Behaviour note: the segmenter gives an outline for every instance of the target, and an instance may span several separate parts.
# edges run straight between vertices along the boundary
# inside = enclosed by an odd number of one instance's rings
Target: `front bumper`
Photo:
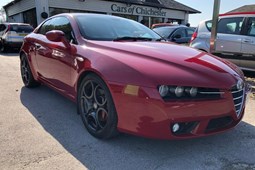
[[[222,132],[232,128],[240,122],[244,114],[246,98],[249,91],[248,87],[244,88],[243,98],[242,102],[241,111],[237,114],[231,90],[225,90],[221,98],[216,100],[182,101],[178,101],[164,102],[156,89],[141,87],[134,87],[136,92],[128,93],[124,90],[128,87],[119,86],[117,91],[115,90],[112,91],[113,97],[118,115],[118,127],[119,131],[150,138],[167,139],[182,139],[206,136]],[[180,124],[180,129],[177,133],[172,130],[174,124]],[[119,85],[115,86],[110,89],[115,89]]]

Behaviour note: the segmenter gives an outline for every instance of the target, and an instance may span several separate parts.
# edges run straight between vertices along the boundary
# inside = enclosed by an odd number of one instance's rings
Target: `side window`
[[[43,34],[44,35],[49,31],[54,29],[53,25],[51,24],[51,20],[49,20],[45,22],[40,28],[38,32],[39,34]]]
[[[64,32],[65,34],[65,36],[69,42],[72,40],[73,40],[72,28],[70,23],[68,19],[65,17],[55,17],[57,18],[53,18],[51,23],[53,24],[55,30],[60,30]]]
[[[242,17],[236,17],[232,18],[224,18],[219,21],[218,28],[218,33],[230,34],[234,34],[239,35],[241,31],[242,26],[244,18]]]
[[[195,30],[193,29],[187,29],[187,37],[192,37],[193,34]]]
[[[209,30],[207,31],[211,31],[212,25],[212,21],[210,20],[211,21],[207,21],[205,22],[206,28]]]
[[[248,34],[246,35],[251,36],[255,36],[255,18],[251,18],[249,19],[248,28]]]
[[[182,29],[179,29],[174,33],[172,37],[174,37],[178,36],[179,38],[179,35],[181,39],[182,38],[186,37],[186,34],[185,29],[181,28]]]

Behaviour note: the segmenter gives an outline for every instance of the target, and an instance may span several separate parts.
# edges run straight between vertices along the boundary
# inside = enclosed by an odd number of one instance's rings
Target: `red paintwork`
[[[255,12],[234,12],[232,13],[227,13],[218,15],[221,16],[226,16],[239,15],[254,15],[255,13]]]
[[[233,127],[240,122],[241,118],[237,118],[236,114],[234,110],[234,105],[230,90],[237,82],[238,77],[244,78],[240,70],[234,65],[223,60],[206,53],[187,47],[164,42],[136,42],[92,41],[83,39],[75,22],[71,15],[65,14],[70,20],[79,45],[72,45],[75,50],[67,51],[62,42],[53,43],[49,41],[45,36],[36,33],[37,29],[31,34],[26,37],[21,52],[28,56],[30,65],[35,79],[53,88],[74,101],[76,101],[77,91],[77,86],[79,82],[79,77],[84,73],[89,72],[93,72],[100,76],[105,82],[109,88],[113,98],[118,115],[118,127],[119,131],[147,137],[165,139],[179,139],[203,136],[217,133]],[[160,96],[156,86],[165,84],[169,85],[190,86],[216,88],[220,89],[225,92],[220,100],[190,101],[182,101],[164,102]],[[196,129],[191,134],[175,137],[170,130],[170,124],[174,122],[184,122],[186,121],[198,121],[200,122]],[[230,116],[235,120],[232,124],[226,128],[208,133],[204,132],[209,120],[217,117]],[[136,93],[126,93],[127,85],[134,87],[137,91]],[[80,57],[85,58],[83,62],[77,61],[75,57]],[[64,55],[64,57],[54,57],[54,55]],[[35,49],[40,43],[41,47]],[[57,49],[58,53],[52,51]]]

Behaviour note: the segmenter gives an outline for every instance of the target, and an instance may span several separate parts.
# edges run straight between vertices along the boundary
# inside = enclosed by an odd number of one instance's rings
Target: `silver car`
[[[220,57],[225,58],[236,64],[244,70],[248,70],[255,71],[255,12],[244,12],[242,13],[233,13],[220,15],[218,25],[217,36],[216,41],[215,52],[214,54]],[[206,21],[202,21],[199,25],[192,37],[191,41],[190,46],[198,49],[204,51],[209,52],[210,46],[210,42],[212,22],[210,19]]]
[[[25,36],[33,31],[33,27],[28,24],[20,23],[4,23],[0,24],[0,51],[3,52],[5,52],[9,50],[7,49],[20,48],[23,42],[23,40]]]

